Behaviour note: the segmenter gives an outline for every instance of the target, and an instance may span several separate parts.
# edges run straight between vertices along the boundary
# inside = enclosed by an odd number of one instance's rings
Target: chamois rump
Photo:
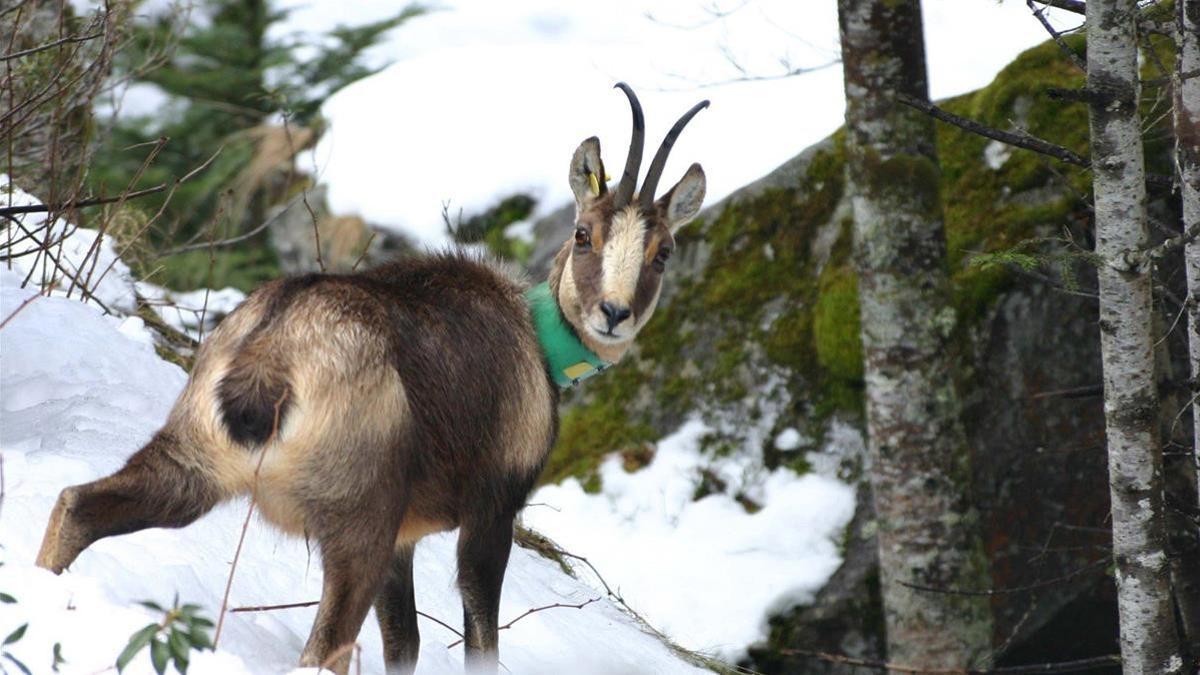
[[[372,603],[377,610],[389,672],[412,672],[418,655],[419,638],[412,583],[413,547],[426,534],[460,527],[457,551],[467,665],[494,671],[498,657],[498,608],[513,535],[513,522],[541,471],[556,435],[559,389],[619,361],[654,310],[677,229],[698,214],[705,192],[705,172],[694,163],[674,187],[655,201],[655,191],[671,146],[688,121],[709,102],[700,102],[677,121],[654,156],[641,189],[635,196],[644,140],[643,112],[632,88],[618,83],[632,107],[633,131],[624,171],[615,190],[609,191],[597,137],[584,140],[570,160],[569,179],[577,207],[575,231],[557,254],[547,282],[533,288],[495,263],[454,251],[395,261],[360,274],[312,274],[270,282],[255,291],[201,344],[191,376],[163,427],[115,475],[62,490],[51,515],[36,563],[59,574],[97,539],[153,527],[184,527],[224,500],[255,491],[261,516],[286,532],[309,537],[319,545],[324,572],[320,607],[299,663],[347,672],[350,654],[341,648],[355,641]]]

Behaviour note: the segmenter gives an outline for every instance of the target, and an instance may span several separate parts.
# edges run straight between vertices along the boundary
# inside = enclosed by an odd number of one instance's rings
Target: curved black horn
[[[645,129],[643,112],[640,104],[631,87],[623,82],[619,82],[614,87],[622,90],[628,98],[632,112],[632,134],[625,167],[614,198],[614,208],[621,208],[629,204],[632,200],[638,177],[644,146]]]
[[[652,210],[657,185],[671,149],[674,143],[684,128],[699,111],[709,106],[710,101],[704,100],[694,106],[682,116],[668,132],[652,161],[640,193],[640,203],[642,210]]]

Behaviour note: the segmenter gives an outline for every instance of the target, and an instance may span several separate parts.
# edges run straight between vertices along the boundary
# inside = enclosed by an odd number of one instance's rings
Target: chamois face
[[[599,140],[590,137],[579,146],[571,165],[570,180],[576,199],[577,215],[572,239],[565,243],[559,257],[562,273],[558,291],[558,300],[567,318],[586,342],[608,347],[600,351],[623,352],[653,313],[675,243],[673,233],[697,215],[705,193],[705,175],[699,164],[693,164],[677,185],[647,208],[640,200],[632,200],[625,206],[616,206],[617,194],[603,189],[604,170],[599,158]]]
[[[616,190],[609,192],[598,138],[588,138],[576,149],[570,165],[569,182],[576,201],[576,220],[573,236],[560,250],[551,279],[561,309],[582,340],[602,358],[615,363],[653,313],[661,288],[662,278],[674,248],[674,233],[698,213],[705,194],[705,175],[699,164],[692,164],[681,180],[656,202],[655,191],[673,143],[691,118],[709,104],[705,100],[694,106],[679,119],[664,138],[646,174],[640,193],[634,196],[644,144],[644,118],[639,101],[629,85],[617,83],[629,101],[632,114],[632,136],[623,174]]]

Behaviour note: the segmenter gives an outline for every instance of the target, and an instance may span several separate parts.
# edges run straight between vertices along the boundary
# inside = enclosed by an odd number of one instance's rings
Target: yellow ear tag
[[[594,173],[589,172],[588,177],[591,191],[595,196],[599,196],[600,192],[600,186],[597,178]]]
[[[611,175],[606,173],[605,176],[605,180],[606,182],[610,182],[612,179]]]

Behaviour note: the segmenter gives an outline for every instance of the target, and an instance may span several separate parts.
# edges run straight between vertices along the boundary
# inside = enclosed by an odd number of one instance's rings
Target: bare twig
[[[2,329],[20,312],[40,296],[39,292],[34,294],[25,299],[21,304],[0,322],[0,329]]]
[[[168,188],[169,183],[163,183],[156,186],[112,197],[94,198],[68,202],[56,205],[39,204],[35,205],[0,207],[0,216],[19,215],[23,214],[55,212],[71,210],[87,207],[124,201],[143,196],[160,192]]]
[[[304,608],[318,605],[320,600],[268,605],[244,606],[232,608],[228,611],[231,613],[239,613],[260,612],[299,608]]]
[[[900,585],[919,591],[952,595],[973,596],[992,596],[1026,592],[1062,583],[1090,571],[1105,567],[1111,560],[1103,558],[1063,575],[1024,586],[998,589],[965,589],[943,588],[914,584],[902,581],[896,581]]]
[[[280,604],[236,607],[229,610],[229,613],[260,612],[299,608],[304,608],[319,605],[319,600]],[[421,611],[417,610],[417,614],[438,624],[450,631],[461,638],[464,636],[461,632],[438,618]]]
[[[5,61],[22,57],[57,47],[64,44],[88,41],[94,39],[103,35],[103,31],[86,35],[78,36],[70,36],[48,43],[16,52],[0,55],[0,61]]]
[[[159,258],[171,256],[190,251],[228,246],[250,239],[260,233],[274,223],[294,204],[302,200],[303,195],[297,195],[273,215],[251,230],[240,235],[226,239],[208,242],[202,242],[185,245],[167,250],[158,254]]]
[[[1154,246],[1139,252],[1131,253],[1128,262],[1132,265],[1138,265],[1148,262],[1156,262],[1172,252],[1196,240],[1200,235],[1200,222],[1197,222],[1176,236],[1169,238]]]
[[[601,599],[600,597],[595,597],[578,604],[555,603],[529,609],[509,622],[499,627],[497,630],[503,630],[511,628],[515,623],[528,616],[538,612],[556,608],[568,608],[581,609]],[[447,645],[447,650],[463,643],[463,638]]]
[[[275,440],[278,432],[281,408],[287,397],[287,391],[276,401],[274,408],[274,417],[272,431],[259,451],[260,455],[253,475],[250,501],[240,534],[225,588],[220,612],[213,640],[213,648],[215,649],[220,639],[232,584],[250,521],[256,504],[259,473],[269,445]]]
[[[998,130],[952,113],[926,100],[921,100],[898,92],[895,97],[898,102],[928,114],[938,120],[951,124],[968,132],[1010,145],[1040,153],[1080,167],[1091,169],[1091,160],[1064,147],[1033,136],[1027,133],[1019,134]],[[1173,185],[1172,177],[1146,172],[1146,182],[1153,185],[1169,187]]]
[[[1035,0],[1039,3],[1047,6],[1066,10],[1081,15],[1085,15],[1085,3],[1081,0]]]
[[[953,125],[969,132],[1004,143],[1043,154],[1080,167],[1091,168],[1090,160],[1066,148],[1027,134],[1016,134],[995,129],[951,113],[926,100],[920,100],[902,93],[896,93],[896,101],[930,115],[936,119]]]
[[[322,254],[318,220],[314,211],[307,198],[308,189],[307,185],[301,185],[301,195],[302,201],[311,219],[315,242],[315,247],[318,266],[321,272],[326,272],[325,265]],[[289,163],[294,168],[294,158],[297,151],[294,144],[289,121],[289,114],[283,114],[283,127],[288,144],[289,156]],[[290,184],[292,170],[289,170],[289,182]]]
[[[1003,667],[991,669],[971,669],[959,668],[933,669],[910,666],[882,661],[850,657],[845,655],[799,649],[781,649],[780,653],[791,656],[806,657],[839,664],[885,671],[919,675],[1011,675],[1041,673],[1066,673],[1090,670],[1103,666],[1120,666],[1121,660],[1118,655],[1107,655],[1070,661]]]
[[[744,0],[731,9],[721,9],[715,2],[702,9],[709,17],[698,22],[687,24],[668,22],[660,18],[650,11],[644,11],[644,16],[649,20],[665,27],[689,31],[693,31],[729,17],[749,5],[751,0]]]
[[[364,261],[370,250],[370,248],[378,233],[376,230],[372,230],[370,235],[361,253],[357,258],[351,267],[351,272],[357,271],[360,264]]]
[[[1060,33],[1051,25],[1043,13],[1043,9],[1038,7],[1034,3],[1035,0],[1026,0],[1027,5],[1054,41],[1079,70],[1086,73],[1087,69],[1086,63],[1067,44]]]
[[[1055,397],[1074,398],[1081,398],[1094,396],[1103,394],[1103,385],[1087,385],[1077,387],[1062,389],[1039,392],[1030,395],[1030,399],[1038,399]]]
[[[770,81],[790,78],[824,70],[840,64],[840,58],[814,66],[789,67],[783,72],[765,75],[759,74],[753,74],[738,67],[741,74],[735,77],[720,80],[699,82],[686,87],[660,88],[655,90],[664,92],[687,91],[710,88],[734,83],[749,82]]]

